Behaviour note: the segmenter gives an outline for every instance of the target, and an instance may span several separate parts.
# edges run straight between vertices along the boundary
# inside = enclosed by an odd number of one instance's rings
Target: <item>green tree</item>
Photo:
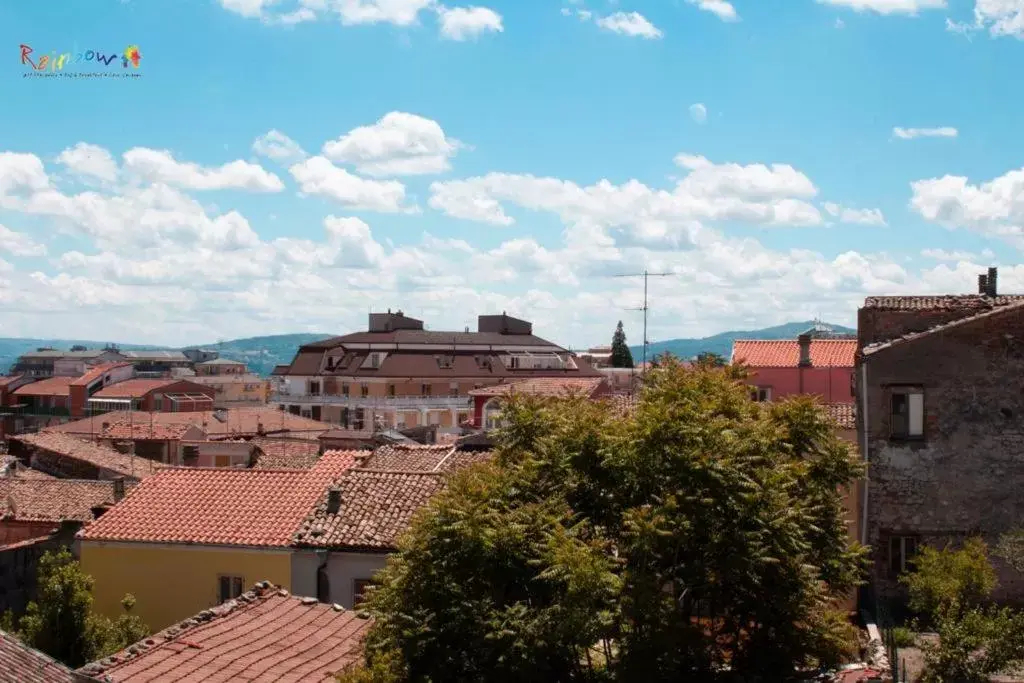
[[[926,619],[937,622],[942,615],[952,608],[972,609],[980,607],[987,603],[996,585],[996,574],[988,558],[988,547],[981,538],[969,538],[960,549],[948,548],[940,550],[929,546],[923,546],[914,560],[914,570],[900,577],[900,582],[908,587],[910,608]]]
[[[700,366],[711,367],[725,367],[727,363],[726,359],[719,354],[712,352],[702,352],[696,356],[696,364]]]
[[[688,370],[668,357],[649,377],[636,412],[622,418],[585,399],[542,400],[514,396],[504,408],[496,461],[461,472],[416,520],[385,568],[367,606],[376,619],[366,644],[366,668],[342,678],[349,681],[577,681],[778,680],[793,679],[795,667],[840,661],[850,644],[850,626],[834,604],[860,580],[864,566],[864,549],[850,546],[839,491],[861,474],[861,466],[810,398],[767,405],[750,402],[746,386],[725,369],[704,367]]]
[[[92,595],[93,579],[82,571],[78,563],[65,547],[59,550],[45,553],[40,560],[38,572],[38,599],[28,604],[25,614],[18,620],[8,611],[2,619],[3,628],[10,631],[28,645],[46,653],[70,667],[75,668],[113,653],[149,635],[149,630],[139,617],[129,614],[135,603],[135,598],[128,594],[122,602],[125,612],[115,622],[92,612]]]
[[[634,361],[631,352],[626,342],[626,337],[623,326],[623,322],[619,321],[613,336],[611,347],[611,365],[615,368],[634,368]]]

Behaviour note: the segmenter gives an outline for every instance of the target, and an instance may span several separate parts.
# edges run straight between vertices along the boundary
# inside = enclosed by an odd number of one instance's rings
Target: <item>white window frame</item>
[[[751,392],[751,398],[756,402],[771,402],[772,398],[772,389],[770,386],[766,387],[758,386],[752,386],[750,390]]]
[[[887,551],[889,555],[888,560],[888,566],[890,573],[895,572],[894,577],[908,570],[910,562],[916,554],[921,544],[920,537],[915,535],[891,535],[889,539]],[[899,548],[895,551],[898,555],[899,569],[894,569],[894,543]],[[912,546],[911,552],[908,552],[908,545]]]
[[[924,389],[919,387],[903,386],[891,387],[889,405],[890,437],[896,439],[920,439],[924,437]],[[894,405],[897,396],[904,396],[906,411],[906,430],[904,434],[894,430]]]

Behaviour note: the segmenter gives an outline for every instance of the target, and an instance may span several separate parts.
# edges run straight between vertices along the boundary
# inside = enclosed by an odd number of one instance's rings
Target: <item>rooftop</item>
[[[201,362],[196,365],[199,366],[236,365],[245,365],[244,361],[238,361],[225,358],[217,358],[212,360]]]
[[[268,407],[239,407],[221,411],[165,412],[131,411],[130,416],[132,423],[161,425],[196,424],[211,438],[233,435],[257,435],[261,429],[267,434],[288,433],[293,436],[301,434],[313,439],[329,429],[330,425]],[[47,430],[95,437],[102,433],[102,424],[115,422],[109,413],[47,428]],[[130,414],[126,411],[117,412],[119,420],[128,421]]]
[[[122,367],[130,367],[131,363],[119,362],[112,362],[110,363],[104,363],[91,368],[82,375],[74,380],[71,384],[73,386],[87,386],[101,377],[106,373],[114,369]]]
[[[882,310],[963,310],[968,311],[975,310],[979,311],[1024,300],[1024,295],[1001,295],[994,297],[978,294],[967,295],[932,295],[910,296],[879,296],[866,298],[863,308]]]
[[[375,471],[445,473],[482,461],[489,460],[492,456],[491,450],[462,450],[454,443],[430,445],[391,444],[380,446],[371,452],[366,452],[366,456],[361,462],[358,468]]]
[[[141,361],[164,361],[187,362],[188,358],[180,351],[157,350],[135,350],[131,351],[120,351],[121,355],[130,360]]]
[[[735,340],[733,344],[732,362],[744,361],[747,366],[766,368],[798,367],[800,356],[799,340],[791,340]],[[856,339],[812,339],[810,343],[810,352],[812,367],[854,367],[854,360],[858,343]]]
[[[118,421],[109,423],[106,427],[101,427],[100,438],[122,440],[132,440],[171,441],[183,439],[190,430],[198,430],[202,429],[193,423],[162,424],[153,422],[136,422],[122,419]]]
[[[0,630],[0,680],[21,683],[79,683],[87,679],[73,672],[61,663],[45,654],[26,645],[6,632]]]
[[[558,377],[540,377],[494,385],[470,391],[469,396],[504,396],[514,392],[528,395],[541,396],[562,396],[577,393],[587,396],[592,396],[600,390],[604,382],[603,377],[566,378]]]
[[[97,399],[140,398],[151,392],[183,381],[175,378],[133,378],[107,385],[94,394],[90,398]]]
[[[980,321],[1017,311],[1024,310],[1024,295],[1019,300],[1003,305],[980,310],[969,315],[948,322],[935,325],[924,331],[910,333],[882,342],[867,345],[861,350],[864,356],[872,355],[877,352],[907,343],[943,331],[954,329]]]
[[[60,433],[50,432],[41,433],[16,435],[9,438],[30,446],[57,454],[62,457],[83,462],[130,477],[141,479],[156,472],[159,466],[152,461],[141,457],[132,458],[109,447]]]
[[[0,388],[6,387],[6,386],[15,381],[21,379],[22,375],[13,375],[11,376],[4,376],[0,377]]]
[[[443,474],[430,472],[402,472],[353,469],[344,473],[333,485],[340,493],[340,507],[336,513],[328,512],[329,489],[320,496],[312,512],[305,517],[294,536],[295,543],[300,546],[387,551],[394,548],[398,538],[407,528],[414,514],[445,486]]]
[[[129,496],[80,534],[81,539],[90,540],[280,547],[289,545],[293,533],[329,482],[339,476],[355,462],[357,451],[333,451],[323,457],[309,471],[211,468],[167,468],[144,480]]]
[[[357,613],[307,598],[293,596],[266,581],[236,599],[199,613],[112,656],[86,666],[78,671],[96,679],[122,683],[142,683],[152,681],[217,681],[238,680],[266,683],[332,680],[333,674],[359,660],[363,637],[373,622]]]
[[[825,404],[824,408],[829,417],[842,429],[856,429],[856,408],[854,403],[833,403],[831,404]]]
[[[307,470],[313,467],[319,459],[319,452],[320,446],[318,441],[273,440],[259,438],[251,441],[259,450],[254,467],[261,469],[288,469]]]
[[[38,521],[58,523],[64,521],[90,522],[94,519],[93,508],[114,504],[114,482],[70,479],[35,479],[5,478],[0,480],[0,514],[6,519],[22,521]]]
[[[72,377],[60,376],[39,380],[22,386],[16,389],[11,393],[15,396],[43,396],[66,397],[70,396],[70,384],[78,378]]]

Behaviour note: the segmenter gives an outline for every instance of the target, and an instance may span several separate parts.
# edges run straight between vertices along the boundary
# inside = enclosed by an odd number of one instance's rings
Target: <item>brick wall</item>
[[[0,612],[11,610],[17,615],[23,614],[28,602],[36,598],[38,565],[39,560],[45,552],[63,547],[73,548],[74,533],[82,526],[77,523],[65,523],[53,534],[17,544],[0,547]]]
[[[966,310],[954,308],[936,309],[909,309],[891,310],[872,308],[861,308],[858,312],[858,345],[861,349],[865,345],[892,339],[913,332],[921,332],[937,325],[952,321],[983,310]]]
[[[868,542],[874,550],[876,588],[883,598],[900,595],[898,584],[888,572],[888,538],[892,535],[919,535],[922,542],[941,546],[978,533],[993,544],[1002,533],[1024,522],[1024,402],[1024,312],[1011,310],[867,355],[869,479],[868,508]],[[894,441],[889,438],[891,386],[903,384],[924,387],[924,438],[918,441]],[[1002,580],[1001,598],[1024,600],[1024,578],[1001,566]],[[858,392],[863,391],[862,380],[858,372]],[[857,416],[862,429],[864,414]]]

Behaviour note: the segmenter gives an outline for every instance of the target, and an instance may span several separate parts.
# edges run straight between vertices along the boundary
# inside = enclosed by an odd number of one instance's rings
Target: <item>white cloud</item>
[[[822,205],[828,215],[838,219],[840,223],[852,224],[886,226],[887,224],[881,209],[856,209],[845,207],[833,202],[826,202]]]
[[[1010,36],[1019,39],[1024,39],[1024,0],[975,0],[974,17],[974,22],[956,22],[947,18],[946,27],[948,31],[968,36],[974,32],[987,29],[992,37]]]
[[[725,0],[687,0],[688,3],[696,5],[701,9],[710,12],[714,14],[724,21],[736,21],[740,18],[733,5],[729,2]]]
[[[213,190],[236,189],[260,192],[278,192],[284,189],[282,180],[256,164],[238,160],[213,168],[204,168],[194,163],[176,161],[169,151],[135,147],[122,154],[125,170],[141,177],[150,182],[165,183],[186,189],[199,190]]]
[[[307,155],[300,145],[286,135],[276,129],[272,129],[267,133],[259,137],[253,142],[252,149],[255,154],[269,158],[282,163],[291,163],[305,159]]]
[[[441,127],[436,121],[417,115],[401,112],[389,112],[373,125],[357,127],[338,139],[324,143],[323,155],[336,162],[353,165],[361,173],[378,177],[442,173],[450,168],[450,160],[463,145],[458,141],[447,137]]]
[[[400,26],[406,26],[416,23],[420,12],[434,5],[434,0],[333,0],[331,6],[340,17],[343,24],[353,25],[357,24],[390,23]]]
[[[334,165],[327,159],[321,156],[315,156],[291,166],[289,170],[304,194],[322,196],[354,209],[364,209],[382,212],[409,212],[416,209],[404,205],[405,199],[405,186],[400,182],[392,180],[385,181],[371,180],[360,177]]]
[[[103,181],[112,182],[116,180],[118,171],[117,164],[110,152],[104,148],[83,142],[79,142],[73,147],[63,150],[57,158],[57,162],[65,166],[75,175],[96,178]]]
[[[696,123],[701,124],[705,123],[707,119],[707,109],[705,105],[701,103],[696,103],[690,106],[689,111],[691,117]]]
[[[834,23],[834,27],[841,30],[841,29],[845,28],[845,23],[841,18],[837,18]]]
[[[617,12],[611,15],[596,19],[597,26],[609,31],[633,37],[640,37],[646,39],[661,39],[664,33],[638,12]]]
[[[279,0],[220,0],[220,4],[227,10],[248,18],[257,18],[262,16],[265,9],[275,4]]]
[[[24,233],[16,232],[0,224],[0,252],[6,252],[15,256],[41,256],[46,255],[47,249],[45,245],[37,242]]]
[[[906,140],[924,137],[954,138],[958,136],[958,129],[951,127],[923,128],[909,128],[893,127],[893,137]]]
[[[848,8],[858,12],[864,12],[869,11],[884,15],[896,14],[915,15],[921,10],[936,9],[941,9],[947,6],[946,0],[816,0],[819,4],[823,4]]]
[[[463,41],[474,38],[486,32],[502,32],[504,29],[501,15],[491,9],[482,7],[464,7],[448,8],[441,6],[437,9],[441,27],[441,33],[444,37],[457,41]]]
[[[979,264],[982,260],[989,261],[994,258],[994,253],[990,250],[985,250],[978,254],[972,252],[955,250],[951,251],[940,249],[923,249],[920,254],[924,258],[936,261],[945,262],[958,262],[962,261],[974,264]]]
[[[951,228],[962,227],[986,235],[1003,239],[1024,250],[1024,168],[1010,171],[990,181],[976,185],[970,183],[967,177],[948,175],[942,177],[922,180],[911,183],[912,194],[911,207],[924,218]]]
[[[45,189],[51,185],[42,161],[33,154],[6,152],[0,152],[0,196],[13,193],[29,193]]]

